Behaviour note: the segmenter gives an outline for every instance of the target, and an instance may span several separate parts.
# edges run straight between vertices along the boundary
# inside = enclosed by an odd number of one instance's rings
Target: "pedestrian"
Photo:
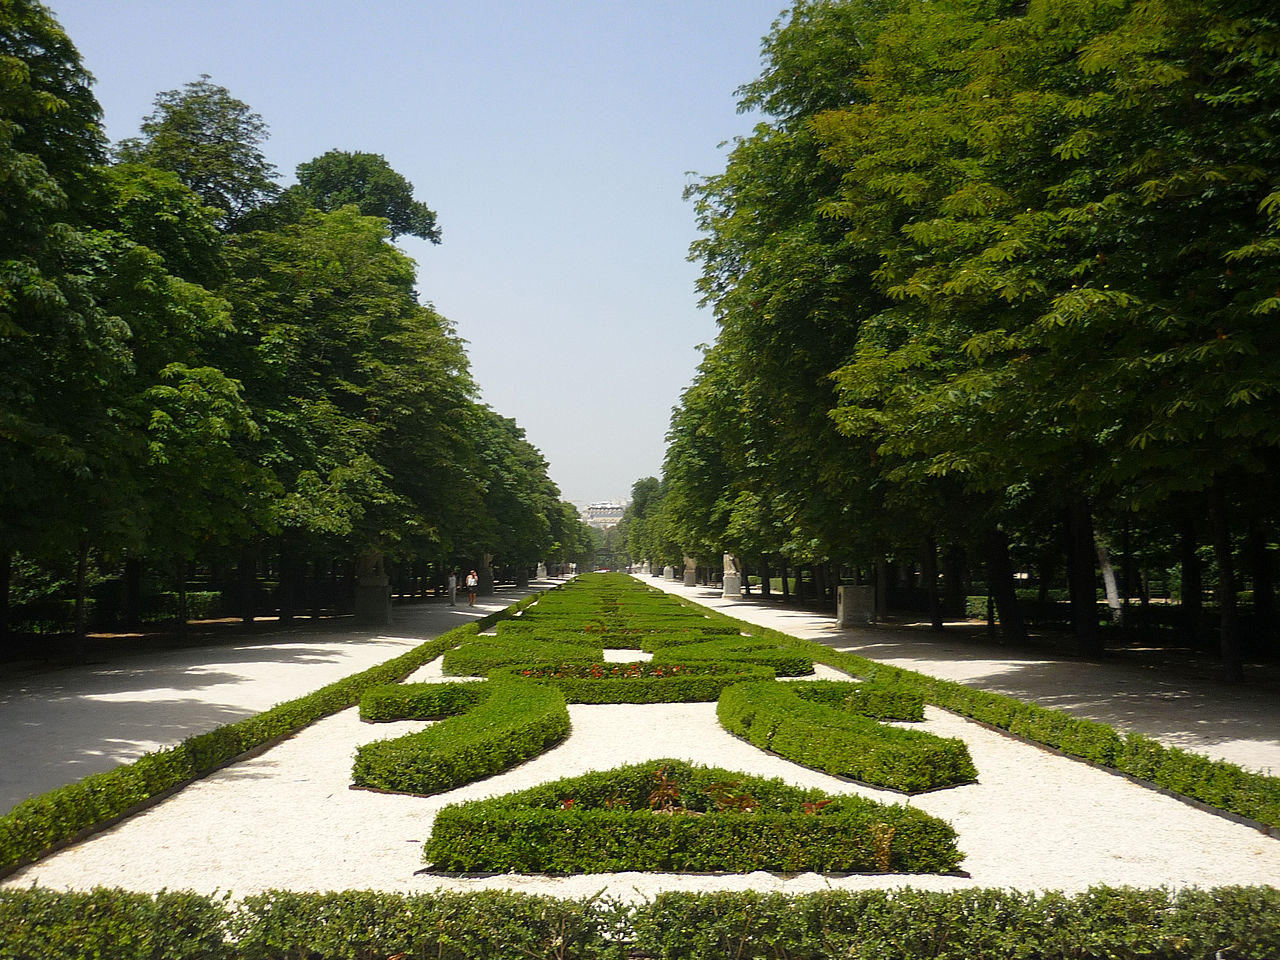
[[[466,576],[465,584],[468,592],[469,605],[474,607],[476,600],[478,585],[478,575],[473,568]]]
[[[455,606],[458,580],[456,571],[451,569],[448,576],[447,581],[449,601],[449,606]]]

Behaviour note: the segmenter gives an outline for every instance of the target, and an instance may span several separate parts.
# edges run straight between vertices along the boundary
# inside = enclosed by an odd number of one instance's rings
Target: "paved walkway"
[[[1040,704],[1106,723],[1124,731],[1142,733],[1163,743],[1222,759],[1252,770],[1280,775],[1280,685],[1271,673],[1253,672],[1243,685],[1231,685],[1215,680],[1211,668],[1196,672],[1194,663],[1170,669],[1118,655],[1098,661],[1056,657],[1039,650],[1022,650],[990,642],[983,631],[954,627],[940,635],[925,627],[903,626],[838,627],[833,618],[811,610],[785,608],[756,599],[722,599],[719,589],[640,577],[641,581],[741,619],[889,664]]]
[[[452,628],[509,605],[530,591],[503,588],[469,608],[464,596],[456,607],[436,601],[396,606],[392,626],[379,630],[357,628],[347,619],[241,636],[232,642],[219,640],[213,645],[135,652],[107,662],[94,662],[12,677],[0,676],[0,740],[4,762],[0,762],[0,815],[27,797],[132,760],[147,752],[176,744],[186,738],[244,718],[392,658]],[[536,582],[530,590],[546,589],[553,583]]]

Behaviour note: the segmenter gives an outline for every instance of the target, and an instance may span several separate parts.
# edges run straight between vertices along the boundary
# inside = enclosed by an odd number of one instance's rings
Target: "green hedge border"
[[[724,690],[717,704],[717,717],[722,727],[751,744],[806,767],[876,787],[913,794],[975,782],[979,774],[962,739],[939,737],[928,732],[887,726],[867,716],[806,698],[800,684],[765,683],[743,683]],[[884,689],[886,700],[896,701],[894,689]],[[863,690],[864,699],[874,696]]]
[[[1073,716],[1066,712],[884,664],[855,654],[839,652],[814,641],[805,640],[745,621],[735,620],[744,632],[811,650],[814,660],[874,683],[919,693],[929,703],[996,730],[1126,778],[1191,805],[1280,838],[1280,778],[1247,771],[1234,764],[1165,745],[1139,733],[1123,733],[1103,723]]]
[[[521,671],[560,666],[553,663],[527,663],[498,668],[490,673],[490,679],[553,686],[560,688],[567,702],[585,704],[702,702],[715,701],[726,687],[747,681],[773,679],[773,669],[764,666],[741,663],[718,665],[701,661],[684,665],[691,673],[664,677],[538,678],[521,676]],[[601,663],[602,669],[625,668],[625,664]],[[677,664],[660,664],[657,666],[673,666]]]
[[[464,696],[457,701],[465,710],[426,729],[395,738],[370,742],[358,747],[352,769],[353,784],[358,787],[428,797],[505,771],[550,749],[568,736],[571,726],[563,694],[553,687],[514,682],[482,681],[486,695],[480,702],[468,703]],[[476,687],[482,684],[447,683],[415,686]],[[408,696],[423,692],[409,687]]]
[[[146,754],[139,759],[24,800],[0,819],[0,879],[68,845],[74,844],[168,798],[183,787],[222,768],[260,754],[318,720],[354,705],[368,687],[398,681],[450,648],[504,618],[513,615],[561,586],[527,596],[508,607],[453,629],[401,655],[250,717],[186,739],[173,747]]]
[[[755,960],[1039,960],[1227,960],[1280,956],[1280,891],[1267,887],[1229,887],[1178,892],[1097,887],[1073,896],[992,890],[823,892],[794,896],[752,893],[662,893],[649,903],[625,904],[599,897],[567,899],[500,891],[408,895],[362,891],[315,893],[272,890],[233,904],[224,898],[185,893],[140,894],[116,889],[66,893],[38,889],[0,890],[0,940],[8,956],[161,960],[278,960],[283,957],[364,960],[397,956],[443,960],[491,960],[496,957],[554,957],[563,960],[704,960],[715,957]]]
[[[630,872],[781,872],[943,874],[955,872],[963,860],[951,824],[904,804],[887,804],[856,796],[840,796],[763,777],[671,759],[659,759],[556,781],[506,795],[444,806],[437,815],[422,857],[434,873],[580,874]],[[657,812],[649,808],[658,770],[678,792],[668,797],[675,812]],[[737,809],[748,797],[755,809]]]

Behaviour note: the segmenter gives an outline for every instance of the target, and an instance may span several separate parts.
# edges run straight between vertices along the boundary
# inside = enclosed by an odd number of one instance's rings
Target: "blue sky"
[[[205,73],[261,114],[271,130],[265,151],[288,184],[297,165],[333,148],[380,153],[415,185],[417,197],[437,211],[444,238],[437,248],[410,237],[401,244],[419,264],[419,292],[458,327],[486,403],[523,425],[568,500],[624,499],[636,478],[659,474],[670,412],[701,358],[696,345],[715,339],[714,318],[696,302],[697,267],[685,259],[695,232],[693,209],[680,195],[690,176],[722,170],[731,138],[748,133],[756,118],[737,114],[733,90],[760,73],[760,41],[784,7],[784,0],[559,0],[373,0],[364,4],[318,0],[56,0],[50,4],[93,74],[110,138],[133,136],[158,91],[178,88]]]

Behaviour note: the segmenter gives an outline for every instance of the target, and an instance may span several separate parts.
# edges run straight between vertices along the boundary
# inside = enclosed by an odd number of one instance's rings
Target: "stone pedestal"
[[[548,578],[548,572],[545,563],[541,561],[537,564],[536,575],[536,579],[540,580],[544,580]]]
[[[641,566],[641,570],[640,571],[642,575],[648,576],[652,576],[652,570],[650,562],[646,559]]]
[[[742,583],[741,574],[734,572],[725,572],[723,579],[722,597],[726,599],[740,599],[741,595]]]
[[[683,574],[683,586],[690,587],[696,586],[697,580],[697,572],[696,561],[690,558],[685,558],[685,562]]]
[[[663,567],[663,579],[667,581],[674,581],[676,578],[674,568],[669,565]]]
[[[875,587],[871,585],[842,585],[837,588],[837,625],[842,627],[867,625],[875,622],[876,604]]]

